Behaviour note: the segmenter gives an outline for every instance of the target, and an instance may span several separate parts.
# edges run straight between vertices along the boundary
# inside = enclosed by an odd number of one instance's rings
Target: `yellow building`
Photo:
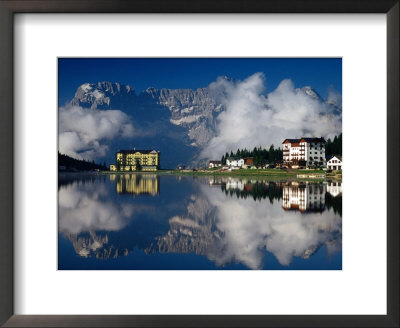
[[[110,171],[157,171],[160,167],[160,152],[155,150],[138,150],[135,149],[131,150],[121,150],[117,152],[116,157],[116,165],[110,165]]]

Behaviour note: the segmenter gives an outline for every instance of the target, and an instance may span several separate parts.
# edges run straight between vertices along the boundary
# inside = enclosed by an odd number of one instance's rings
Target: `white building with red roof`
[[[302,138],[300,139],[285,139],[283,142],[283,164],[292,167],[326,166],[325,147],[326,141],[322,138]]]

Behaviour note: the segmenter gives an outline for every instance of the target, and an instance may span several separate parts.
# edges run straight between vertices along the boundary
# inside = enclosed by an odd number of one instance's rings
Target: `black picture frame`
[[[0,159],[0,208],[1,212],[0,227],[0,323],[6,327],[131,327],[196,327],[201,326],[268,327],[399,327],[399,167],[399,7],[399,0],[272,0],[268,1],[252,0],[206,0],[198,1],[176,0],[20,0],[0,0],[0,148],[2,152]],[[14,195],[13,178],[15,174],[13,159],[14,150],[13,142],[13,16],[17,13],[130,13],[136,13],[384,13],[387,17],[387,315],[368,315],[364,316],[352,315],[296,315],[292,316],[270,315],[243,316],[173,315],[150,316],[146,315],[119,316],[53,315],[14,315],[13,296],[14,283],[13,258],[13,205]]]

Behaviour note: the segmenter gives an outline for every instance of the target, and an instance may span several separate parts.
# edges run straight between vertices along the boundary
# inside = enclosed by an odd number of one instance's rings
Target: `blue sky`
[[[337,92],[342,93],[342,58],[58,58],[58,70],[59,106],[72,99],[76,90],[81,84],[89,82],[93,83],[101,81],[119,82],[123,84],[128,84],[135,88],[137,93],[151,86],[158,88],[189,88],[194,89],[207,86],[219,76],[225,75],[231,78],[242,80],[257,72],[264,72],[266,79],[267,92],[274,90],[283,79],[291,79],[296,87],[311,86],[325,99],[328,94],[329,88],[334,88]]]

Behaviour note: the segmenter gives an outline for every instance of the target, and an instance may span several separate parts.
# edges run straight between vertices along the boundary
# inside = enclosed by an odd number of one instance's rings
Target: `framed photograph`
[[[58,270],[342,270],[342,113],[341,96],[342,58],[58,58],[59,103],[58,174]],[[103,68],[105,81],[90,83],[98,73],[99,66]],[[305,78],[314,86],[295,87]],[[112,81],[132,79],[135,86]],[[265,96],[267,81],[272,90]],[[78,88],[71,93],[70,87],[77,84]]]
[[[269,2],[187,3],[180,1],[94,1],[87,3],[63,1],[0,1],[1,33],[0,44],[2,117],[1,140],[4,154],[1,158],[1,218],[0,323],[5,326],[269,326],[398,326],[399,295],[398,290],[399,102],[399,1],[355,1]]]

